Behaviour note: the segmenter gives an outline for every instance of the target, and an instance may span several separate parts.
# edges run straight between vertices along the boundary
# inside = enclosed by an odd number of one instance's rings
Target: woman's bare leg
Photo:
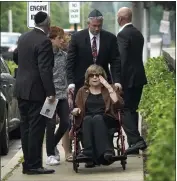
[[[69,158],[72,154],[71,151],[70,143],[69,134],[69,130],[67,130],[63,136],[62,139],[62,143],[65,153],[65,159]]]

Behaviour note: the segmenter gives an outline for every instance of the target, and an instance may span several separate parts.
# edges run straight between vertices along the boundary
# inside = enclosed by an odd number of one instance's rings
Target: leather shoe
[[[106,152],[104,155],[104,159],[108,161],[111,161],[114,155],[114,154],[110,152]]]
[[[42,168],[32,169],[25,170],[25,173],[29,175],[42,174],[51,174],[55,172],[56,171],[52,169],[48,169],[41,167]]]
[[[26,174],[27,170],[28,170],[26,165],[23,161],[22,166],[22,173],[25,174]]]
[[[85,159],[89,158],[89,157],[82,153],[79,153],[77,157],[77,159]]]
[[[85,168],[91,168],[95,167],[95,163],[93,162],[88,162],[86,163],[85,164]]]
[[[130,155],[139,155],[139,149],[134,149],[136,150],[132,150],[129,154]],[[131,147],[130,145],[129,149]]]
[[[140,149],[141,150],[145,150],[147,147],[146,143],[143,139],[142,141],[139,141],[135,144],[128,148],[125,152],[126,155],[127,153],[127,155],[132,153],[132,152],[136,151]]]

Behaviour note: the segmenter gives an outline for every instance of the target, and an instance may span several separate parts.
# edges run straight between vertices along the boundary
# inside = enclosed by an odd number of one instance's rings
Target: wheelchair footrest
[[[126,160],[127,158],[127,156],[125,155],[122,155],[118,156],[114,156],[112,157],[112,161],[120,161],[118,160],[122,161],[120,160]]]
[[[81,163],[84,163],[93,161],[93,159],[91,158],[86,157],[84,158],[77,158],[76,157],[75,162]]]

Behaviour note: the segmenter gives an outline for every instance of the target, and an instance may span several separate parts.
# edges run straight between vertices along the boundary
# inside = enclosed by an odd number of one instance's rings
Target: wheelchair
[[[116,139],[116,147],[114,144],[114,148],[116,155],[114,156],[111,164],[115,162],[116,161],[120,161],[121,164],[124,171],[126,168],[126,164],[127,156],[125,153],[125,136],[123,135],[122,126],[122,121],[121,117],[122,113],[121,110],[117,110],[117,116],[118,126],[117,128],[113,128],[109,130],[110,134],[112,134],[114,140],[115,137]],[[81,146],[80,148],[81,136],[80,129],[77,129],[76,126],[75,122],[75,118],[73,115],[73,127],[74,135],[73,144],[74,149],[73,156],[73,170],[77,173],[78,173],[79,163],[85,163],[89,161],[93,161],[94,160],[90,160],[77,158],[77,157],[81,150],[82,152]],[[99,165],[101,164],[96,164]]]

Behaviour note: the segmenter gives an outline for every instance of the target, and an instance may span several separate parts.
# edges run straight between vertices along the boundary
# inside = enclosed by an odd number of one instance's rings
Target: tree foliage
[[[4,1],[0,2],[1,8],[1,15],[0,13],[1,21],[1,31],[8,31],[8,10],[10,9],[12,10],[13,24],[13,31],[16,32],[20,32],[22,33],[29,30],[27,27],[27,2],[5,1],[7,2]],[[91,10],[96,9],[100,10],[104,17],[104,19],[103,28],[114,33],[115,33],[115,27],[119,25],[116,22],[116,15],[114,9],[113,2],[103,2],[99,1],[101,2],[81,2],[80,5],[81,21],[78,25],[79,27],[83,29],[87,27],[87,22],[88,14],[89,14]],[[59,26],[65,29],[69,29],[69,28],[73,27],[73,25],[69,23],[69,7],[68,2],[56,1],[52,1],[54,2],[50,2],[50,6],[51,24]],[[161,21],[163,11],[163,7],[169,7],[169,9],[172,5],[176,9],[176,5],[173,4],[176,2],[172,2],[171,1],[167,2],[155,2],[157,6],[152,6],[150,11],[152,12],[150,13],[151,19],[151,25],[150,27],[152,34],[157,34],[159,29],[160,23],[160,19]],[[131,1],[129,2],[117,2],[118,4],[117,8],[119,9],[120,7],[125,6],[131,7]],[[171,25],[171,27],[174,23],[175,21],[175,13],[171,13],[170,17]]]
[[[22,33],[29,30],[27,26],[27,2],[16,2],[10,1],[12,2],[1,2],[1,12],[0,16],[1,20],[1,31],[3,31],[7,32],[8,30],[8,10],[12,10],[12,14],[13,30],[15,32],[20,32]],[[69,29],[73,25],[69,23],[69,7],[68,2],[63,2],[57,1],[59,2],[50,2],[50,8],[51,24],[54,25],[59,26],[65,29]],[[78,24],[81,28],[85,28],[87,25],[87,17],[89,13],[90,9],[90,2],[81,2],[81,7],[80,11],[81,13],[84,12],[84,16],[81,15],[81,22],[82,23]]]
[[[51,24],[54,25],[59,26],[66,29],[70,27],[69,21],[68,8],[68,2],[61,2],[57,1],[59,2],[51,2],[50,5]]]
[[[1,31],[8,31],[8,11],[9,9],[12,10],[12,15],[13,31],[16,32],[23,32],[28,30],[27,25],[27,3],[25,2],[3,2],[5,1],[1,2],[1,15],[0,13],[1,21]]]

